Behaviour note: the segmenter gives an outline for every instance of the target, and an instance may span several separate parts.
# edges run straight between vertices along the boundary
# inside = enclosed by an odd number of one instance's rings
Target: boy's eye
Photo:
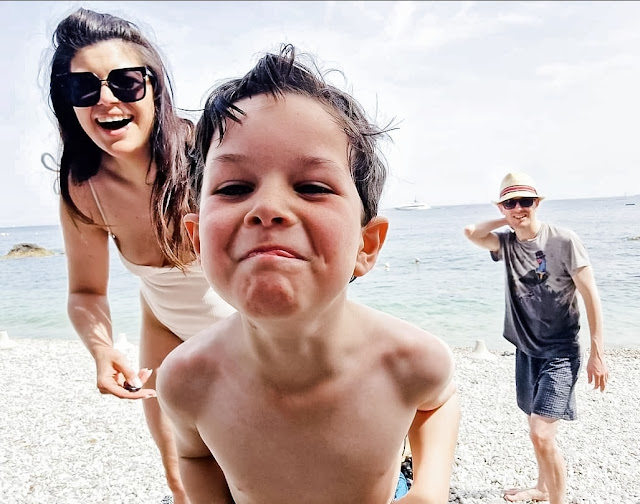
[[[313,183],[307,183],[296,186],[296,192],[303,194],[330,194],[334,192],[331,189],[324,185]]]
[[[214,194],[218,194],[226,196],[239,196],[248,194],[253,191],[253,187],[249,185],[236,183],[237,184],[229,184],[221,187],[216,190]]]

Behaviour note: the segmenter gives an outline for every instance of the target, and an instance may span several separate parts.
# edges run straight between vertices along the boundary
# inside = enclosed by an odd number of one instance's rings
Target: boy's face
[[[347,137],[330,115],[315,99],[289,93],[279,100],[262,94],[235,104],[246,113],[241,124],[229,121],[222,143],[214,136],[206,161],[199,218],[191,213],[185,219],[208,281],[221,296],[242,313],[255,317],[275,317],[320,312],[332,303],[344,300],[350,276],[363,276],[373,265],[386,235],[387,220],[378,217],[362,228],[362,205],[350,173],[348,158],[349,147]]]

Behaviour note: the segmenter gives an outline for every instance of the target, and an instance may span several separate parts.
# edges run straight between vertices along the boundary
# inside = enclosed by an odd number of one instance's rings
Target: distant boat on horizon
[[[431,206],[427,204],[419,202],[416,198],[413,203],[405,205],[394,207],[397,210],[403,210],[403,211],[407,210],[411,211],[412,210],[426,210],[431,209]]]

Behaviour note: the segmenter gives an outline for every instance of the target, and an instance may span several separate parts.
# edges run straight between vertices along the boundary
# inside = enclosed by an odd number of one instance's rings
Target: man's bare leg
[[[536,501],[548,501],[552,504],[563,504],[566,493],[566,465],[563,457],[559,450],[555,441],[558,423],[557,419],[552,419],[533,414],[529,417],[530,437],[532,441],[539,471],[538,482],[534,487],[525,489],[510,489],[503,493],[505,500],[514,502],[527,500]]]

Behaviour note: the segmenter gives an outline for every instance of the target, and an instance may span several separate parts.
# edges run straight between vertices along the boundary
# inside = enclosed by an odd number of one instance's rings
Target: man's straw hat
[[[532,197],[541,200],[545,197],[537,193],[535,181],[527,174],[519,172],[510,172],[502,180],[500,188],[499,198],[493,203],[498,204],[510,199],[515,198]]]

